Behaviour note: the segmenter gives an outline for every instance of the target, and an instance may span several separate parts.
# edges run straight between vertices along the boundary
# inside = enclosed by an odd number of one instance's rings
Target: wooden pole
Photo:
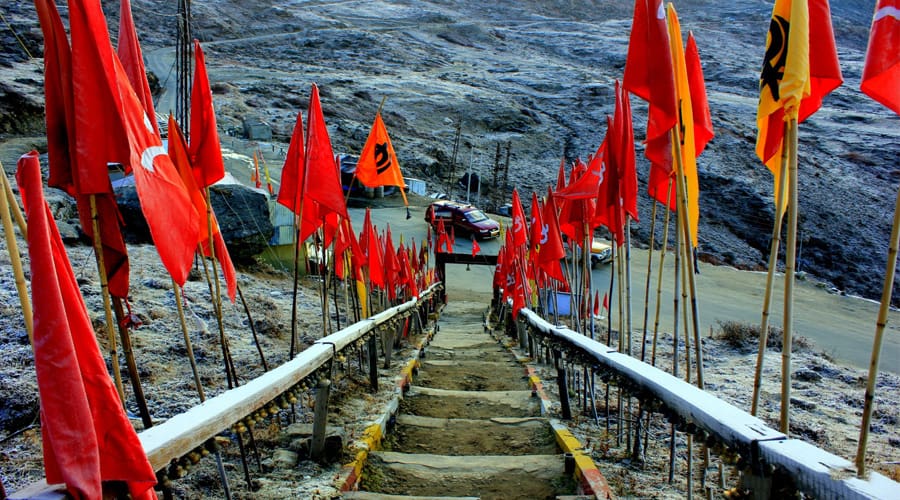
[[[125,398],[119,364],[116,338],[113,328],[114,322],[111,307],[107,276],[104,261],[99,219],[95,194],[89,194],[89,200],[91,213],[93,236],[93,242],[101,285],[101,293],[104,307],[108,342],[115,385],[124,409]]]
[[[295,245],[293,263],[293,285],[291,323],[291,335],[289,353],[289,360],[294,358],[298,338],[297,335],[297,301],[299,276],[299,251],[301,243],[300,240],[300,221],[299,216],[295,216],[295,223],[296,227],[295,236]]]
[[[625,338],[627,339],[626,353],[630,356],[632,355],[632,311],[631,288],[631,256],[630,252],[631,240],[630,234],[631,224],[630,216],[626,216],[625,236],[624,273],[625,295],[625,301],[623,305],[625,308],[625,316],[626,334]]]
[[[23,268],[10,212],[12,205],[18,207],[14,199],[10,197],[7,188],[9,188],[5,173],[0,176],[0,181],[3,185],[0,191],[0,218],[2,222],[8,250],[13,269],[14,278],[22,309],[26,331],[32,347],[34,343],[33,332],[33,315]],[[27,238],[26,230],[22,230],[23,238]],[[0,164],[0,172],[2,172],[2,164]]]
[[[877,320],[873,347],[865,396],[865,402],[856,461],[858,477],[863,478],[866,472],[865,458],[869,429],[874,403],[875,391],[884,331],[887,324],[895,275],[898,250],[898,244],[900,244],[900,190],[895,203],[895,211],[888,253],[888,257],[880,307]]]
[[[264,371],[268,371],[269,368],[262,349],[255,326],[255,323],[253,319],[247,303],[242,293],[239,283],[236,283],[236,289],[248,319],[255,345],[259,354]]]
[[[130,334],[128,328],[128,323],[122,305],[122,299],[118,297],[112,297],[112,303],[117,322],[123,353],[125,357],[131,383],[142,421],[145,429],[149,428],[153,426],[153,422],[149,412],[143,391],[139,373],[133,351]]]
[[[191,367],[196,388],[201,403],[206,400],[193,350],[188,328],[183,307],[183,301],[181,289],[173,278],[173,290],[182,331],[188,357]]]
[[[5,175],[3,174],[2,179],[3,186],[8,204],[19,228],[22,237],[27,240],[27,225],[25,221],[24,216],[16,200],[10,184]],[[2,161],[0,163],[0,171],[3,171]]]
[[[660,319],[660,313],[662,302],[661,298],[663,279],[663,272],[668,243],[671,212],[666,202],[665,207],[665,218],[663,235],[663,239],[660,256],[659,271],[657,281],[655,315],[652,346],[651,353],[651,364],[655,367],[656,359],[656,350]],[[670,178],[668,185],[666,198],[667,200],[671,197],[672,181]]]
[[[648,262],[645,285],[644,304],[642,330],[641,361],[644,361],[646,356],[646,346],[648,330],[649,305],[650,283],[651,283],[653,254],[655,242],[655,229],[658,203],[653,199],[652,206],[650,232],[650,239],[648,253]]]
[[[798,220],[798,179],[797,150],[798,145],[797,128],[797,118],[792,118],[789,124],[788,133],[790,156],[788,184],[789,193],[788,210],[789,215],[786,242],[784,298],[784,308],[783,327],[784,333],[782,351],[782,393],[780,421],[780,431],[789,436],[790,412],[790,402],[791,360],[793,325],[793,307],[794,295],[793,290],[796,261],[796,244]]]
[[[766,288],[764,294],[762,315],[759,339],[759,346],[756,364],[751,409],[751,415],[756,416],[758,411],[758,406],[761,388],[762,371],[768,336],[769,311],[773,289],[774,275],[776,271],[783,217],[784,205],[784,198],[783,194],[787,177],[786,172],[789,160],[788,153],[788,148],[783,148],[781,168],[779,173],[778,186],[776,192],[776,209],[768,266]],[[785,124],[784,138],[788,136],[787,124]]]
[[[228,347],[227,340],[224,336],[224,329],[220,328],[220,342],[223,355],[224,366],[226,373],[226,377],[229,389],[233,388],[236,384],[236,378],[233,367],[230,351]],[[209,269],[205,259],[201,257],[201,262],[203,266],[205,276],[211,297],[215,296],[212,280]],[[200,245],[198,245],[198,251],[200,251],[202,256],[202,249]],[[214,305],[214,314],[216,309]]]
[[[311,458],[316,459],[320,458],[324,449],[325,438],[327,425],[328,403],[331,381],[326,378],[323,378],[318,381],[314,412],[313,433],[310,448],[310,454]]]

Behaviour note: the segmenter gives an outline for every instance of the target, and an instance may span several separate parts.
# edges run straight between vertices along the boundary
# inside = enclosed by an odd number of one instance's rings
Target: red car
[[[485,215],[482,211],[472,206],[448,200],[442,200],[432,203],[426,210],[424,219],[436,229],[440,220],[444,221],[445,228],[449,231],[451,226],[455,228],[455,233],[460,236],[469,235],[473,238],[486,239],[498,237],[500,232],[499,223]]]

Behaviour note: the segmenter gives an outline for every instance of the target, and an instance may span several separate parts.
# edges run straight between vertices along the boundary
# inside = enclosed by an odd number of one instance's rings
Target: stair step
[[[390,494],[413,495],[477,496],[484,500],[501,499],[527,499],[552,498],[559,495],[572,495],[576,489],[574,481],[565,477],[562,455],[488,456],[448,456],[424,454],[410,454],[390,452],[371,453],[362,487]]]
[[[539,417],[511,418],[498,417],[489,419],[457,419],[426,417],[402,414],[397,417],[397,426],[391,436],[390,451],[414,453],[438,453],[448,455],[549,455],[561,452],[557,445],[551,428],[547,420]]]
[[[471,391],[487,391],[516,390],[526,387],[525,374],[522,366],[511,359],[505,362],[475,360],[427,360],[422,363],[416,382],[419,386],[444,389],[451,389]]]
[[[540,416],[540,408],[538,400],[532,396],[531,391],[468,391],[437,389],[418,386],[411,386],[400,405],[401,412],[421,416],[444,418],[474,418],[507,417],[523,417]]]
[[[342,493],[341,498],[352,500],[479,500],[479,497],[459,497],[437,496],[419,496],[397,495],[392,495],[362,491]]]

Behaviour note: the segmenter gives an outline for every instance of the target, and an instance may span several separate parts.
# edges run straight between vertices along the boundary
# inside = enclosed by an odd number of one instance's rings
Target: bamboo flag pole
[[[651,365],[655,367],[656,359],[656,350],[660,319],[660,315],[662,300],[661,294],[662,290],[664,265],[667,252],[669,236],[669,229],[671,217],[671,211],[668,206],[668,201],[664,204],[665,208],[665,217],[663,234],[663,238],[660,255],[659,270],[657,278],[656,301],[653,337],[651,353]],[[670,177],[667,189],[666,200],[670,199],[673,186],[672,180]]]
[[[101,293],[104,307],[108,342],[115,385],[123,407],[125,406],[125,398],[119,365],[117,345],[113,326],[114,322],[111,307],[107,276],[104,261],[99,219],[95,194],[89,194],[89,200],[91,213],[93,236],[93,243],[101,286]]]
[[[220,328],[220,346],[222,350],[224,366],[229,389],[234,388],[235,372],[232,361],[226,338],[224,336],[224,329]],[[214,300],[215,293],[214,289],[213,280],[210,274],[209,267],[205,259],[201,257],[201,261],[211,298]],[[198,244],[198,251],[202,254],[202,246]],[[214,303],[214,314],[216,314],[216,308]]]
[[[641,361],[645,361],[646,351],[646,346],[648,330],[649,306],[650,285],[652,276],[652,268],[653,254],[655,242],[655,230],[657,214],[657,209],[658,203],[652,199],[652,206],[650,231],[650,237],[648,253],[648,261],[645,286],[644,301],[642,332]]]
[[[299,265],[299,258],[301,222],[298,214],[295,218],[295,245],[293,259],[293,291],[291,323],[291,335],[289,353],[289,360],[294,358],[297,341],[297,305]],[[302,208],[299,210],[302,212]]]
[[[798,220],[798,167],[797,163],[798,145],[797,120],[795,116],[789,123],[788,130],[789,147],[788,208],[788,222],[786,242],[783,327],[784,333],[782,351],[782,393],[780,421],[780,431],[789,436],[790,410],[790,401],[791,361],[793,320],[794,282],[796,259],[796,244]]]
[[[887,324],[894,282],[898,249],[900,242],[900,190],[898,192],[895,209],[884,282],[880,307],[878,315],[865,395],[865,403],[856,460],[858,478],[863,478],[866,472],[865,457],[870,423],[874,405],[875,388],[878,371],[884,331]]]
[[[144,428],[151,428],[153,424],[143,391],[139,373],[133,351],[130,334],[128,328],[128,320],[125,315],[121,298],[113,296],[112,303],[117,322],[122,348],[123,354],[125,358],[130,380]]]
[[[210,192],[208,185],[205,189],[206,210],[208,235],[210,236],[210,243],[209,247],[212,271],[212,280],[209,284],[213,302],[214,310],[220,335],[220,341],[226,366],[226,370],[228,385],[229,390],[238,385],[236,370],[234,366],[224,328],[221,295],[221,289],[218,274],[217,258],[215,251],[215,246],[212,242],[213,229],[212,224],[213,219]]]
[[[751,409],[751,415],[756,416],[758,411],[758,406],[761,388],[761,381],[764,358],[768,337],[769,311],[773,289],[774,277],[777,266],[777,256],[779,250],[784,208],[784,192],[786,180],[786,169],[789,160],[788,153],[788,148],[783,148],[781,168],[779,172],[778,185],[776,195],[776,208],[768,266],[767,279],[764,295],[762,315],[759,338],[759,347],[756,364]],[[788,137],[787,125],[786,123],[783,137]]]
[[[5,175],[3,175],[2,182],[8,204],[18,226],[23,239],[27,239],[27,225],[25,221],[24,216],[16,200],[10,184]],[[2,162],[0,162],[0,171],[3,171]]]
[[[13,198],[9,197],[9,185],[5,173],[0,176],[0,181],[3,185],[0,189],[0,214],[6,239],[8,251],[12,264],[15,282],[21,305],[27,334],[31,345],[33,346],[33,315],[21,259],[10,214],[12,204],[18,206]],[[22,237],[26,237],[24,229]],[[1,163],[0,172],[3,172]]]
[[[254,321],[247,303],[243,295],[240,285],[236,281],[236,290],[247,316],[254,342],[260,357],[263,368],[266,373],[269,369],[268,364],[266,360],[259,340]]]
[[[625,308],[625,312],[627,347],[626,352],[630,357],[632,354],[632,297],[631,290],[631,237],[630,233],[631,229],[631,221],[630,216],[626,216],[625,239],[625,267],[624,271],[625,279],[625,298],[626,302],[623,304]]]
[[[182,331],[188,357],[191,367],[196,388],[200,401],[203,402],[206,398],[202,385],[196,361],[193,351],[192,345],[185,317],[183,306],[183,297],[180,286],[172,279],[173,290]]]

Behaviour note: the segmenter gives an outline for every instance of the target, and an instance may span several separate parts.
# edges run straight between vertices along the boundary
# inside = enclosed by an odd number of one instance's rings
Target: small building
[[[272,131],[271,126],[257,117],[245,117],[243,120],[243,129],[245,137],[249,140],[266,141],[270,141],[272,138]]]

